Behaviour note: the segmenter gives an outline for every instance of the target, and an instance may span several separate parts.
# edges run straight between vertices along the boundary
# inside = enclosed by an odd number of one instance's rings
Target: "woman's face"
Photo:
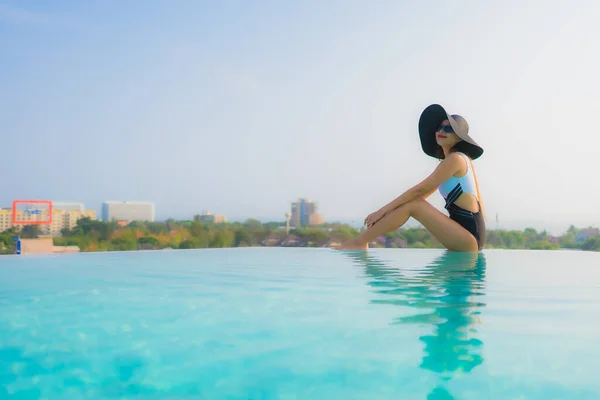
[[[441,124],[438,128],[435,134],[436,136],[436,140],[437,144],[444,148],[449,149],[462,140],[456,135],[452,129],[448,120],[446,118]]]

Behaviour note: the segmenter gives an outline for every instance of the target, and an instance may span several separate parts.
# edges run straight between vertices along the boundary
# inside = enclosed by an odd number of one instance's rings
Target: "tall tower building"
[[[323,223],[323,218],[318,212],[318,204],[307,199],[303,198],[299,198],[296,202],[292,203],[291,208],[291,217],[290,221],[292,226],[297,227],[301,226],[318,225]]]

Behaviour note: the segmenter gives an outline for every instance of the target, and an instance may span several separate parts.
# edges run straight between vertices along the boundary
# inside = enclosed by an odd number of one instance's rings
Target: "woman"
[[[469,252],[479,252],[485,244],[485,223],[478,183],[471,161],[478,158],[483,154],[483,150],[468,134],[469,128],[466,120],[459,115],[449,115],[441,105],[433,104],[424,110],[419,121],[419,132],[422,148],[425,153],[441,161],[432,174],[377,211],[366,217],[365,222],[366,229],[356,238],[340,246],[339,250],[367,250],[369,242],[377,237],[398,229],[411,217],[418,221],[438,240],[450,251]],[[437,189],[445,199],[449,217],[439,211],[425,200]]]

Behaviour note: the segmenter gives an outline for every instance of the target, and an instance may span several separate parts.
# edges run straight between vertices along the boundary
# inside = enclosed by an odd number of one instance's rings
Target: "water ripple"
[[[65,257],[11,257],[0,260],[0,398],[140,398],[273,399],[296,398],[327,399],[342,398],[495,399],[600,398],[600,388],[592,368],[600,357],[597,341],[600,331],[594,315],[600,315],[598,258],[553,253],[493,252],[472,256],[459,253],[404,250],[339,253],[325,249],[228,249],[160,252],[81,254]]]

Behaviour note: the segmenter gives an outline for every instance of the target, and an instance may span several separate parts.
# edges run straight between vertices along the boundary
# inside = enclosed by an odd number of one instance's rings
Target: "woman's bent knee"
[[[404,204],[406,205],[403,206],[406,206],[411,214],[416,213],[420,212],[418,211],[426,207],[431,205],[425,200],[421,198],[416,198],[412,200]]]

